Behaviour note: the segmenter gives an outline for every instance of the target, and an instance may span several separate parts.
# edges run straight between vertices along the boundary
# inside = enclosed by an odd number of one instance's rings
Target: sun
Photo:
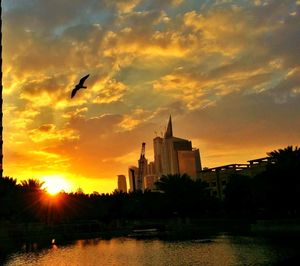
[[[41,178],[44,183],[45,184],[41,187],[46,190],[49,194],[54,195],[62,191],[69,192],[70,190],[70,185],[63,176],[59,175],[51,175],[47,176],[44,176]]]

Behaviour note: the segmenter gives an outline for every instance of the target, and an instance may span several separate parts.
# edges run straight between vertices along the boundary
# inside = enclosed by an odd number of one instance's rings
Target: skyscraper
[[[201,165],[200,154],[198,149],[193,149],[191,141],[173,136],[173,131],[172,120],[171,116],[170,116],[166,131],[163,138],[159,137],[154,138],[153,142],[154,144],[154,162],[156,173],[159,177],[163,174],[165,175],[170,174],[181,174],[185,173],[192,177],[190,178],[196,179],[200,177]]]
[[[123,192],[126,193],[127,191],[127,186],[126,179],[125,175],[118,175],[118,190],[119,192]]]
[[[153,139],[154,157],[154,161],[155,173],[159,176],[161,176],[163,172],[162,162],[163,152],[163,138],[157,136],[157,137]]]
[[[172,118],[170,117],[168,123],[167,128],[163,137],[156,136],[153,140],[154,154],[154,162],[150,162],[149,165],[145,155],[145,143],[142,144],[142,149],[140,157],[138,161],[138,167],[134,166],[129,167],[128,176],[129,174],[130,191],[149,189],[156,189],[154,184],[162,175],[175,174],[187,174],[194,180],[200,178],[201,167],[201,163],[199,149],[192,148],[192,143],[191,141],[173,136]]]
[[[130,192],[133,192],[137,190],[137,181],[138,171],[138,167],[134,166],[130,166],[128,169],[129,182],[130,188]]]
[[[139,160],[138,161],[138,169],[137,184],[136,189],[139,190],[144,190],[144,178],[147,173],[147,170],[148,162],[145,156],[145,147],[146,143],[142,143],[142,148]]]

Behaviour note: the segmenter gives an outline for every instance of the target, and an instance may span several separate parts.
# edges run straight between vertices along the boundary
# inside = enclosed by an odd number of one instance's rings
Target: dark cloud
[[[41,96],[43,92],[47,92],[48,95],[61,93],[64,89],[64,84],[66,84],[66,80],[64,80],[64,77],[47,77],[43,79],[39,80],[35,80],[33,76],[31,80],[27,81],[22,88],[22,94],[27,96],[29,98],[32,96]]]

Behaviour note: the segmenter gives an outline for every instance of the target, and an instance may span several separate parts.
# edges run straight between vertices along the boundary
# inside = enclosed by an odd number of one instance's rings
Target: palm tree
[[[41,191],[42,189],[43,184],[45,183],[38,180],[32,179],[27,179],[29,180],[25,180],[21,181],[21,187],[26,191],[34,192]]]
[[[182,216],[187,215],[196,216],[201,215],[207,206],[212,206],[212,202],[207,189],[207,184],[199,180],[194,181],[186,174],[170,174],[166,175],[163,175],[156,184],[157,189],[163,192],[163,197],[165,201],[167,208],[173,215],[178,215]]]
[[[271,152],[267,153],[275,164],[279,163],[280,164],[284,164],[294,162],[300,162],[300,148],[296,146],[294,149],[293,146],[289,146],[283,149],[275,150]]]
[[[44,196],[46,192],[42,188],[43,183],[38,180],[32,179],[27,179],[29,180],[24,180],[20,182],[19,188],[19,192],[17,195],[16,200],[18,204],[15,215],[16,219],[23,221],[45,221],[47,214],[47,203]]]
[[[177,197],[182,194],[184,194],[189,193],[189,189],[193,186],[193,182],[190,177],[186,174],[181,175],[179,174],[169,174],[167,175],[163,175],[156,183],[156,187],[163,192],[170,195]]]
[[[272,204],[275,208],[277,205],[279,210],[292,212],[299,211],[300,207],[299,201],[298,199],[300,191],[300,148],[298,147],[288,146],[288,147],[270,152],[268,154],[271,158],[272,164],[269,165],[265,173],[265,177],[268,184],[268,188],[269,192],[267,193],[269,198],[272,199]]]
[[[0,178],[0,184],[5,186],[8,187],[16,187],[17,180],[11,177],[7,176]]]

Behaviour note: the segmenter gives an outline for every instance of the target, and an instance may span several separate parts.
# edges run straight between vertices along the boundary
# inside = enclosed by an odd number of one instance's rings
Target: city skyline
[[[299,145],[300,83],[299,46],[300,26],[300,0],[278,1],[261,0],[245,1],[205,1],[187,0],[147,1],[143,0],[111,1],[50,1],[13,1],[2,1],[3,76],[4,174],[22,180],[30,178],[45,180],[55,178],[69,182],[69,189],[74,191],[80,187],[86,192],[112,192],[116,186],[116,174],[126,173],[127,167],[138,160],[141,142],[147,142],[147,158],[153,158],[152,140],[156,131],[158,136],[163,132],[166,119],[172,114],[176,135],[186,137],[201,151],[202,168],[242,162],[265,156],[267,152],[290,145]],[[88,88],[81,91],[70,101],[71,90],[81,77],[88,73],[90,77],[85,84]]]
[[[153,146],[154,154],[153,158],[148,160],[146,156],[145,149],[146,143],[142,143],[142,147],[137,166],[129,166],[128,171],[128,178],[131,192],[139,190],[143,191],[146,189],[151,190],[155,189],[155,182],[159,180],[162,176],[173,175],[180,175],[187,174],[193,181],[200,179],[200,174],[202,169],[201,164],[201,158],[199,149],[193,147],[192,142],[186,139],[180,138],[173,135],[173,130],[172,117],[170,116],[165,131],[162,137],[156,136],[153,140]]]

